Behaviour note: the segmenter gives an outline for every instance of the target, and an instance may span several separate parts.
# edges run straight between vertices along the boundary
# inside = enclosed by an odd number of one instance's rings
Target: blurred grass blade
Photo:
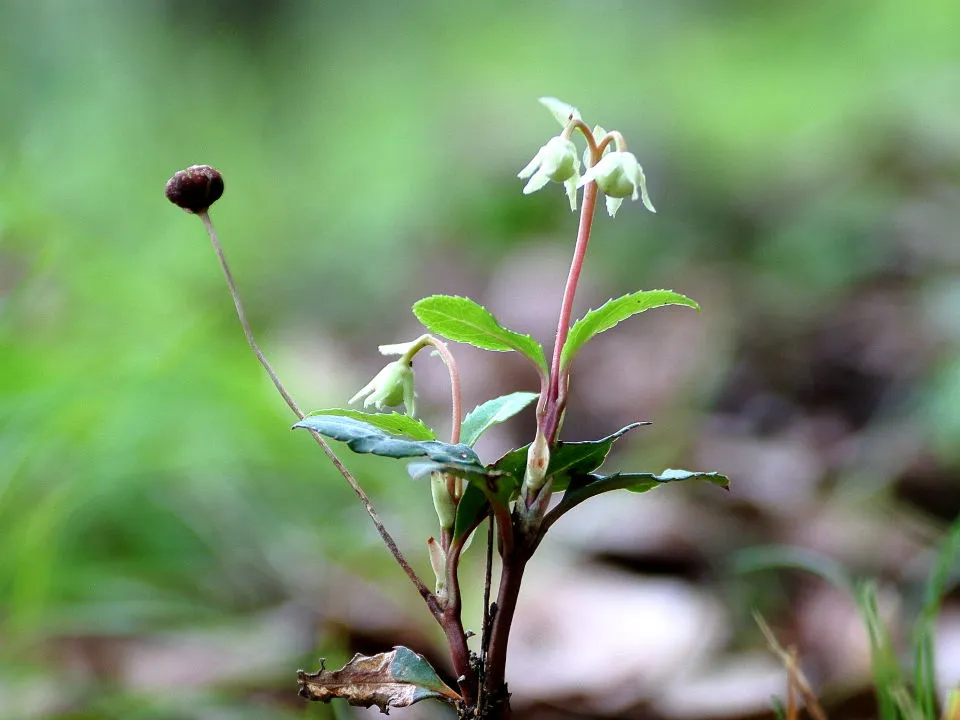
[[[845,568],[838,562],[824,555],[808,549],[790,546],[776,546],[772,545],[746,549],[734,555],[732,565],[735,573],[748,573],[773,569],[799,569],[820,577],[847,594],[852,598],[856,598],[856,589],[853,580]]]
[[[913,636],[914,650],[914,680],[917,703],[924,717],[935,718],[937,703],[937,689],[934,647],[934,638],[936,621],[939,614],[942,599],[957,580],[957,561],[960,556],[960,517],[958,517],[949,528],[945,539],[936,557],[936,561],[925,585],[923,609],[915,624]]]
[[[856,599],[858,608],[866,628],[870,645],[874,689],[876,694],[879,720],[900,720],[903,698],[897,695],[904,685],[901,671],[889,633],[880,614],[876,582],[870,580],[859,582],[856,588]]]

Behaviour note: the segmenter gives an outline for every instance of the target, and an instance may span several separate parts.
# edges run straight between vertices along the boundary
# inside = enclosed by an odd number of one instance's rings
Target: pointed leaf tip
[[[680,305],[690,307],[698,311],[700,307],[694,300],[669,290],[651,290],[632,293],[609,301],[597,309],[591,310],[582,318],[573,324],[561,353],[561,365],[568,368],[576,354],[592,337],[613,327],[632,316],[650,309],[670,305]]]

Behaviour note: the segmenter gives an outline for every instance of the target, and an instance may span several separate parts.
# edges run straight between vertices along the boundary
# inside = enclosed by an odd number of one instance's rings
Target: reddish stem
[[[561,377],[561,354],[569,332],[575,294],[582,269],[590,236],[598,192],[596,182],[590,182],[585,186],[576,244],[561,306],[552,360],[548,397],[544,407],[543,430],[548,443],[554,443],[559,429],[560,419],[566,403],[566,372]]]
[[[464,538],[451,544],[447,559],[447,600],[442,613],[438,618],[446,636],[454,669],[458,675],[457,679],[463,701],[468,706],[474,704],[477,694],[477,680],[470,662],[470,654],[465,631],[462,622],[462,603],[458,571]]]
[[[516,545],[512,553],[504,556],[495,614],[490,635],[484,681],[484,695],[488,702],[495,702],[505,695],[505,677],[507,650],[510,631],[517,604],[522,579],[529,556],[526,546]]]

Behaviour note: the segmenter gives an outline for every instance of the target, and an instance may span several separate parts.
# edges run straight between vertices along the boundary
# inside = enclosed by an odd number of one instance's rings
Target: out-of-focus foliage
[[[292,419],[246,348],[200,223],[165,202],[162,185],[176,169],[207,162],[224,172],[226,194],[212,211],[262,343],[303,407],[341,406],[379,367],[376,344],[410,339],[420,331],[405,307],[436,291],[476,296],[507,322],[547,343],[576,223],[563,198],[550,192],[523,198],[516,172],[556,129],[535,99],[554,94],[625,135],[644,167],[658,215],[623,211],[615,223],[599,215],[579,313],[637,287],[672,287],[702,302],[700,318],[635,321],[619,365],[577,361],[566,439],[596,438],[638,418],[658,421],[640,464],[658,469],[683,460],[730,474],[736,497],[740,458],[798,431],[816,451],[813,495],[843,507],[853,496],[899,512],[898,497],[942,520],[957,514],[960,459],[960,43],[960,5],[950,0],[817,2],[352,2],[36,2],[0,3],[0,694],[9,717],[290,717],[303,714],[292,685],[296,666],[407,643],[440,665],[428,617],[383,549],[353,495],[304,436],[285,431]],[[423,543],[435,524],[427,484],[414,484],[397,464],[350,458],[352,465],[418,568],[430,575]],[[536,389],[527,367],[509,363],[488,368],[465,352],[467,407],[508,391]],[[780,522],[775,476],[772,497],[746,482],[740,500],[693,495],[720,515],[728,503]],[[426,367],[418,391],[442,427],[446,381]],[[763,522],[727,539],[732,546],[785,539]],[[591,368],[624,375],[614,392],[586,380]],[[883,558],[850,554],[866,571],[889,572]]]

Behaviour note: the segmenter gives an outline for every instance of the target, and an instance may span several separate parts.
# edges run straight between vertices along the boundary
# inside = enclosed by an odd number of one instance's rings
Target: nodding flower
[[[644,206],[651,212],[656,213],[647,193],[645,175],[634,154],[624,151],[616,151],[605,154],[593,167],[588,168],[578,182],[578,188],[594,180],[605,194],[608,213],[614,217],[624,198],[630,196],[634,201],[641,197]]]
[[[390,363],[380,370],[374,378],[350,399],[349,404],[354,403],[365,397],[364,407],[375,406],[378,410],[382,410],[384,406],[395,406],[404,405],[408,415],[415,416],[414,374],[411,361],[401,359]]]
[[[530,194],[544,187],[550,182],[564,183],[572,210],[576,210],[576,193],[578,185],[580,162],[577,149],[571,140],[561,135],[552,138],[541,148],[534,157],[518,174],[519,179],[529,179],[523,190],[523,194]]]

